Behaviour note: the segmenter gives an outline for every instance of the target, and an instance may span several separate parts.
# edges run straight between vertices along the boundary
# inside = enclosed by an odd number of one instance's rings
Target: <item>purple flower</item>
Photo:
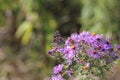
[[[75,49],[74,51],[70,46],[68,46],[64,48],[64,54],[63,52],[64,56],[65,60],[66,59],[68,63],[71,63],[73,58],[75,57],[76,53]]]
[[[89,36],[89,37],[88,41],[89,39],[88,43],[92,43],[97,42],[95,37],[93,36]]]
[[[102,39],[103,35],[104,34],[99,34],[101,35],[97,34],[96,33],[95,38],[98,40]]]
[[[59,65],[54,67],[53,70],[53,74],[57,74],[61,72],[63,67],[63,64],[59,64]]]
[[[120,50],[120,45],[116,45],[115,48],[117,51]]]
[[[50,50],[48,51],[48,55],[49,53],[50,55],[55,52],[57,52],[58,48],[59,47],[55,46]]]
[[[64,78],[67,78],[66,75],[71,76],[74,71],[73,71],[75,67],[73,66],[79,65],[83,65],[83,69],[90,69],[90,67],[94,64],[89,64],[93,62],[93,63],[97,63],[93,65],[99,66],[103,66],[101,64],[103,63],[99,63],[99,61],[103,61],[103,59],[106,63],[110,63],[114,61],[118,58],[118,54],[116,54],[119,49],[120,51],[120,45],[115,46],[115,50],[113,47],[111,43],[110,42],[108,36],[105,40],[102,35],[103,34],[99,34],[93,33],[92,34],[86,31],[83,31],[83,32],[79,34],[75,33],[71,34],[71,36],[67,38],[63,44],[64,45],[58,44],[53,45],[53,47],[49,52],[48,50],[48,54],[53,54],[53,53],[57,54],[61,54],[58,56],[52,55],[56,57],[56,58],[60,56],[60,62],[63,61],[63,63],[58,65],[53,68],[52,75],[50,80],[65,80],[61,77],[64,76]],[[56,34],[55,39],[55,44],[56,42],[58,43],[60,42],[58,38],[59,38]],[[81,68],[80,66],[78,69]],[[64,65],[64,70],[63,68]]]
[[[103,38],[102,40],[102,35],[95,34],[97,35],[93,36],[92,35],[89,37],[89,41],[92,46],[95,47],[99,47],[101,42],[102,42]]]
[[[50,56],[53,52],[53,50],[49,50],[48,53]]]
[[[71,76],[73,72],[74,71],[68,70],[65,71],[68,76]]]
[[[70,38],[69,36],[65,43],[65,45],[70,45],[78,42],[79,41],[78,34],[76,33],[72,33],[74,34],[71,34]]]
[[[112,45],[108,44],[104,44],[103,48],[106,50],[111,50],[112,49]]]
[[[61,74],[57,74],[59,75],[54,75],[49,79],[52,80],[65,80],[63,79]]]
[[[100,56],[99,52],[98,52],[92,48],[91,47],[88,51],[87,49],[87,53],[94,58],[100,58]]]
[[[72,35],[71,33],[71,38],[74,42],[78,42],[79,38],[78,39],[78,34],[77,33],[73,33]]]
[[[116,59],[115,60],[119,58],[118,54],[116,54],[113,50],[109,55],[112,59]]]
[[[89,41],[89,37],[91,36],[89,32],[85,31],[83,32],[78,35],[79,39],[79,43],[81,41],[85,43],[88,43]]]
[[[62,53],[63,53],[64,49],[65,48],[59,48],[58,47],[57,52]]]
[[[73,41],[69,36],[68,38],[65,42],[65,45],[67,45],[74,42]]]
[[[90,63],[88,61],[86,64],[87,69],[88,68],[90,67]]]

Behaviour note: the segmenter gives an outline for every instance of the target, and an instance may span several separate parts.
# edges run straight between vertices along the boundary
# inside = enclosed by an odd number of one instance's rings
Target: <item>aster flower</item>
[[[50,56],[53,52],[53,50],[49,50],[48,53]]]
[[[90,63],[88,61],[84,67],[83,65],[83,69],[87,69],[90,68]]]
[[[100,58],[100,56],[99,52],[98,52],[92,48],[91,47],[88,51],[87,49],[87,52],[91,57],[96,58]]]
[[[85,43],[88,43],[89,41],[89,37],[91,36],[89,32],[85,31],[82,32],[82,33],[78,35],[79,40],[81,43],[81,41]]]
[[[66,70],[65,73],[69,76],[71,76],[73,72],[72,70]]]
[[[117,51],[120,50],[120,45],[116,45],[115,48]]]
[[[52,45],[52,49],[48,51],[48,55],[49,53],[50,55],[54,53],[55,54],[60,54],[60,56],[58,56],[52,55],[56,57],[56,58],[61,57],[63,58],[58,58],[62,60],[58,62],[60,62],[63,63],[58,65],[53,68],[52,75],[50,80],[64,80],[63,77],[67,79],[69,79],[65,77],[66,73],[69,77],[70,75],[71,77],[72,73],[80,72],[81,76],[84,76],[84,74],[89,71],[92,72],[94,70],[98,70],[102,72],[97,72],[93,74],[98,75],[105,73],[103,72],[111,67],[110,66],[109,64],[113,64],[111,63],[120,57],[118,55],[117,53],[119,49],[120,51],[120,46],[115,46],[115,49],[110,42],[110,40],[107,36],[106,39],[104,39],[102,34],[90,33],[86,31],[83,31],[83,32],[79,34],[75,33],[71,34],[71,36],[66,39],[64,44],[62,37],[61,38],[60,34],[55,35],[54,38],[53,43],[56,45]],[[69,70],[71,69],[75,71],[73,71]],[[96,69],[92,69],[92,67],[94,68]],[[64,69],[63,67],[64,65]],[[84,72],[85,70],[85,73]]]
[[[56,74],[58,75],[51,75],[53,76],[49,79],[52,80],[64,80],[61,74]]]
[[[104,34],[97,34],[94,36],[97,40],[102,39],[103,35]]]
[[[56,66],[53,68],[53,74],[57,74],[61,72],[63,67],[63,64],[60,64]]]
[[[73,58],[75,57],[76,53],[75,51],[70,48],[72,47],[66,47],[64,50],[63,54],[65,55],[63,57],[68,61],[66,62],[71,63]]]
[[[56,46],[54,46],[51,50],[48,51],[48,54],[52,55],[51,54],[58,51],[58,47]]]
[[[88,68],[90,67],[90,63],[88,61],[86,64],[87,69]]]
[[[112,45],[108,44],[104,44],[103,48],[106,50],[111,50],[112,49]]]
[[[72,35],[71,33],[71,38],[74,42],[78,42],[79,41],[78,34],[77,33],[73,33]]]

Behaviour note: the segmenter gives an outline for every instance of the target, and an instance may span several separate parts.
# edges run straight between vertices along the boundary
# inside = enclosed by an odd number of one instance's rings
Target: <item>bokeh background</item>
[[[57,29],[63,37],[69,37],[71,33],[76,32],[80,32],[86,30],[91,32],[100,33],[110,36],[111,39],[113,43],[120,44],[120,0],[0,0],[0,80],[48,80],[52,70],[52,68],[56,63],[57,65],[56,59],[55,59],[47,54],[47,51],[51,48],[51,44],[54,34],[54,33]],[[116,66],[112,68],[113,74],[109,73],[105,75],[112,80],[120,80],[120,62],[118,61]]]

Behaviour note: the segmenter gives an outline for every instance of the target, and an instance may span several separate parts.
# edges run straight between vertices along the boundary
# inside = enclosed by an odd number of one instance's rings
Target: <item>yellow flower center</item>
[[[75,46],[71,46],[72,49],[75,49]]]
[[[96,34],[97,33],[92,33],[92,36],[95,36]]]
[[[86,69],[88,68],[85,66],[83,66],[84,71]]]

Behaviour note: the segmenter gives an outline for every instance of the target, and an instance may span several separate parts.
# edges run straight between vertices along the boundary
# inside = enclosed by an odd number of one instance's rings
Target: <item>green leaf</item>
[[[31,22],[26,21],[22,23],[18,28],[15,35],[16,38],[21,38],[22,45],[23,43],[24,45],[27,44],[30,38],[32,31],[33,26]]]

